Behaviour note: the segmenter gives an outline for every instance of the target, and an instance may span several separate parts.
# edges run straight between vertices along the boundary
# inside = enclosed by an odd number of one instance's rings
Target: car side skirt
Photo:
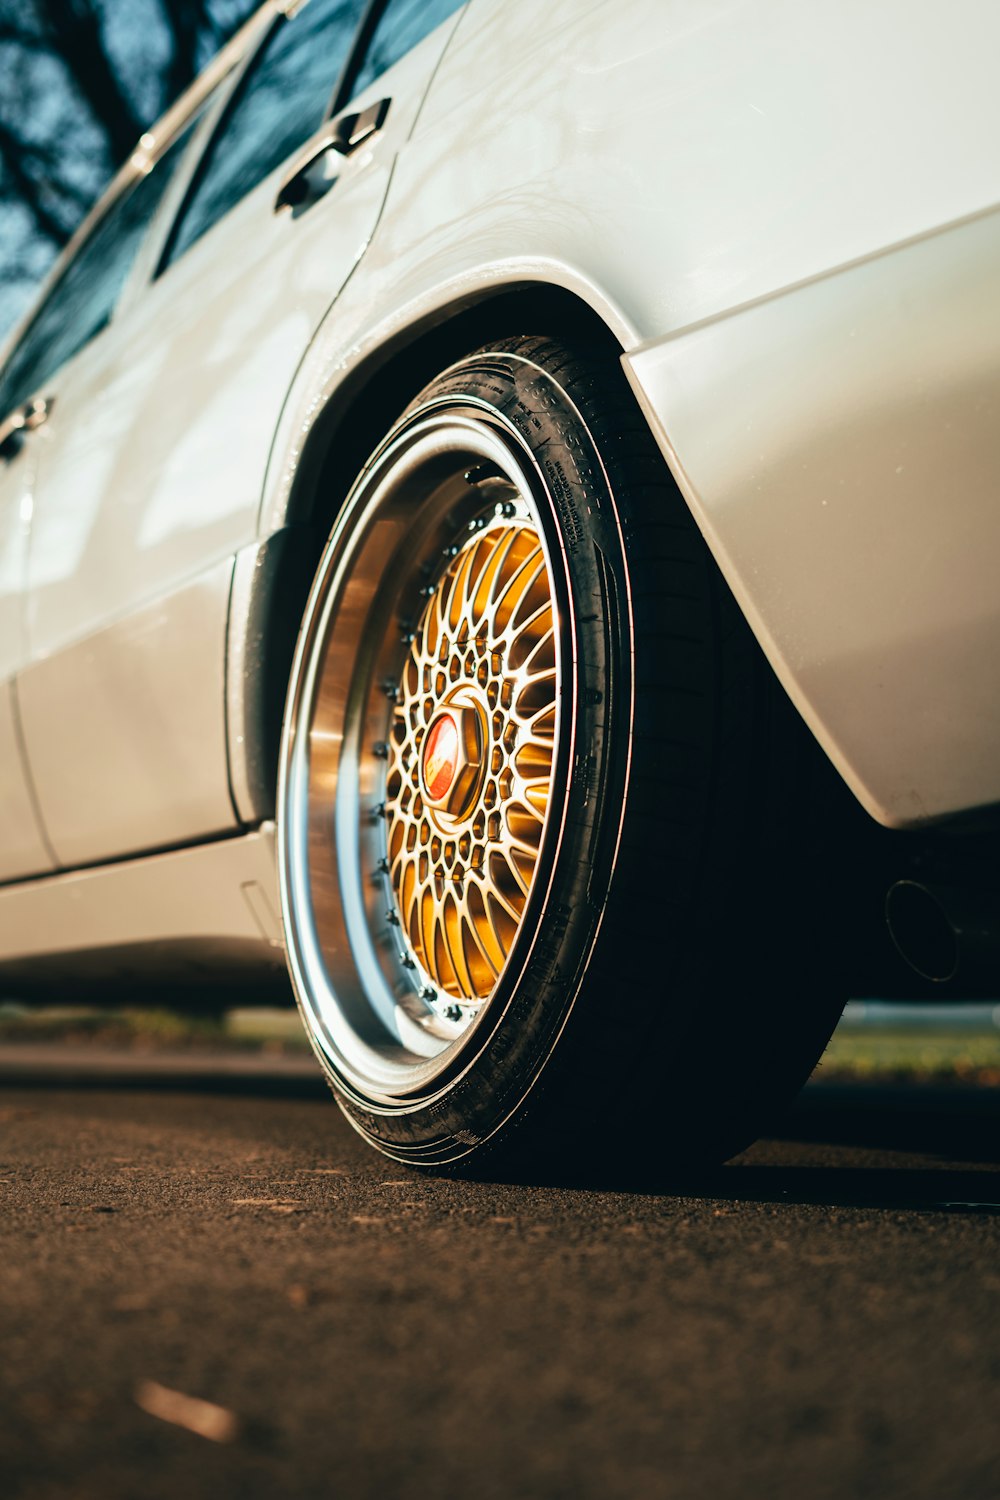
[[[75,997],[79,997],[81,982],[116,988],[136,986],[138,999],[150,986],[183,984],[196,990],[200,980],[213,992],[224,983],[287,995],[276,873],[273,823],[242,835],[186,848],[9,885],[0,890],[0,928],[4,935],[0,975],[0,997],[29,998],[71,978]]]

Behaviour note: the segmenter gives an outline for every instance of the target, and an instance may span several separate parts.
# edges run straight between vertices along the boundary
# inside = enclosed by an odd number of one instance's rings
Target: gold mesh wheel
[[[391,732],[386,805],[388,870],[403,936],[423,970],[437,990],[464,1003],[487,999],[503,969],[522,918],[537,861],[549,797],[556,726],[556,663],[552,593],[543,551],[532,523],[502,516],[509,503],[493,523],[473,522],[474,532],[461,547],[451,547],[442,575],[423,590],[428,599],[417,623],[399,687]]]
[[[530,453],[489,409],[464,398],[425,405],[404,418],[365,468],[334,527],[313,587],[296,653],[282,745],[279,862],[289,962],[314,1044],[339,1077],[361,1096],[401,1102],[442,1079],[503,1020],[534,952],[551,882],[571,750],[562,691],[568,617],[540,499],[545,490]]]

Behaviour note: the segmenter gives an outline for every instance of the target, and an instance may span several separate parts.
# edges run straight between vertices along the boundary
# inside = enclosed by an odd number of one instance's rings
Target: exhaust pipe
[[[937,887],[906,879],[895,882],[888,890],[885,902],[885,918],[893,944],[909,967],[923,979],[942,986],[957,981],[977,992],[1000,985],[1000,893],[971,891],[956,887]]]

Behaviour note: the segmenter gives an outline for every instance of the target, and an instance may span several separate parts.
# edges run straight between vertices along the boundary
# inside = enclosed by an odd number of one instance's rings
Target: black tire
[[[827,767],[787,702],[727,589],[612,358],[539,337],[518,337],[471,354],[433,381],[402,416],[379,453],[395,452],[429,415],[481,424],[529,477],[561,631],[561,712],[544,832],[526,907],[504,968],[488,997],[467,1006],[474,1018],[432,1060],[388,1080],[350,1050],[355,1032],[374,1057],[397,1044],[366,1011],[361,957],[344,968],[343,949],[353,941],[330,902],[372,925],[370,896],[350,897],[345,870],[315,850],[354,814],[341,789],[327,832],[306,744],[325,709],[317,706],[345,629],[331,597],[366,568],[359,539],[372,518],[374,457],[346,505],[317,578],[297,651],[284,735],[279,810],[283,905],[291,971],[308,1030],[338,1101],[355,1128],[380,1150],[407,1163],[468,1168],[497,1153],[595,1158],[649,1153],[674,1168],[723,1159],[746,1144],[805,1081],[836,1023],[845,995],[831,956],[834,896],[823,879]],[[364,621],[367,684],[395,603],[372,589]],[[379,588],[402,598],[404,568],[392,552]],[[411,478],[416,538],[431,482]],[[361,766],[350,785],[368,787],[373,773]],[[370,950],[384,966],[385,940],[377,934]],[[317,961],[329,921],[337,928]],[[396,994],[407,976],[392,970]]]

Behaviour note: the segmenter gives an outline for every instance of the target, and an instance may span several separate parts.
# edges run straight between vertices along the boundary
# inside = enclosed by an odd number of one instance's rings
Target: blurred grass
[[[296,1009],[292,1008],[232,1010],[216,1014],[199,1015],[163,1008],[126,1007],[111,1009],[72,1007],[26,1007],[0,1004],[0,1044],[49,1042],[72,1047],[101,1047],[144,1052],[163,1050],[208,1051],[252,1050],[267,1053],[302,1052],[309,1047]]]
[[[995,1027],[948,1029],[936,1027],[842,1024],[835,1033],[814,1076],[820,1082],[861,1082],[963,1085],[1000,1088],[1000,1031]]]
[[[109,1048],[141,1054],[157,1051],[238,1052],[268,1055],[299,1055],[309,1048],[297,1011],[292,1007],[277,1009],[235,1009],[213,1015],[199,1015],[162,1008],[35,1008],[0,1004],[0,1045],[47,1042],[64,1046]],[[813,1078],[820,1083],[860,1082],[1000,1087],[1000,1014],[984,1007],[977,1017],[951,1020],[939,1010],[933,1024],[923,1024],[911,1014],[905,1019],[885,1019],[886,1006],[877,1007],[879,1018],[864,1017],[865,1006],[851,1007],[834,1035]]]

